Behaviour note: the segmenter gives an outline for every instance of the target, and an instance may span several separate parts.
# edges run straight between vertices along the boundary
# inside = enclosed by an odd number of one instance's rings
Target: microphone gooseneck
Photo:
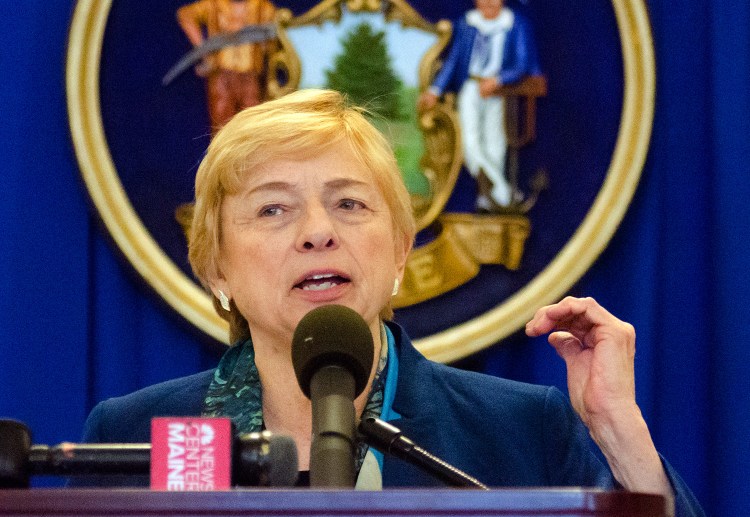
[[[362,420],[359,426],[360,431],[369,445],[385,453],[391,454],[418,467],[434,477],[451,486],[488,490],[488,487],[473,477],[428,452],[403,435],[399,429],[389,423],[370,417]]]
[[[303,317],[295,330],[292,343],[292,362],[301,389],[312,402],[312,430],[313,436],[310,454],[310,484],[314,487],[354,487],[355,418],[353,401],[366,387],[373,365],[374,346],[370,330],[361,316],[351,309],[338,305],[329,305],[316,308]]]

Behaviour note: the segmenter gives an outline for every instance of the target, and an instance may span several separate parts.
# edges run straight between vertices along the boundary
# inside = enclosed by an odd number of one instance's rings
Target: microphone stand
[[[310,453],[310,483],[312,487],[325,487],[352,488],[355,483],[354,461],[355,439],[355,415],[353,403],[355,388],[354,378],[347,369],[339,366],[326,366],[321,368],[313,375],[310,386],[313,415],[313,436]]]

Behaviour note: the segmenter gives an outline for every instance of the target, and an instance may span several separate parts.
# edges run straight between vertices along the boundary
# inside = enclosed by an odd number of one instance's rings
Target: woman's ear
[[[398,237],[396,240],[396,247],[395,252],[397,277],[402,282],[404,274],[405,267],[408,257],[413,245],[413,239],[408,238],[405,234],[402,238],[400,244]]]
[[[223,282],[223,289],[219,284],[213,283],[209,284],[211,290],[215,298],[217,298],[222,309],[228,312],[231,311],[231,306],[230,302],[231,298],[231,294],[228,290],[226,286],[226,282]]]
[[[226,279],[217,266],[211,269],[211,271],[207,273],[207,283],[213,295],[221,301],[223,296],[228,299],[232,298],[231,290],[229,289],[229,285]]]

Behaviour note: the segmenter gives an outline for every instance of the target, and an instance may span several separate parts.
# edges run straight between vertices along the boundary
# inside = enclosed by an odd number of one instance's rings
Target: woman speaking
[[[160,416],[231,416],[238,433],[266,430],[293,437],[298,449],[300,470],[308,471],[312,430],[311,403],[298,386],[291,358],[292,336],[302,317],[319,306],[337,304],[353,309],[364,319],[374,342],[373,367],[365,390],[353,401],[357,417],[374,416],[389,421],[426,449],[490,486],[593,486],[663,494],[680,515],[703,514],[689,490],[656,449],[635,400],[634,373],[635,334],[632,326],[615,318],[593,300],[570,298],[538,310],[526,327],[528,336],[546,335],[566,364],[571,403],[557,390],[463,371],[426,360],[412,345],[404,330],[392,321],[391,297],[397,292],[416,231],[410,201],[393,154],[385,138],[367,122],[361,110],[348,106],[340,94],[331,91],[303,90],[240,112],[216,134],[196,175],[195,206],[188,255],[195,274],[215,298],[216,309],[229,321],[232,344],[214,370],[167,382],[98,404],[87,420],[85,440],[95,442],[149,442],[151,417]],[[354,458],[358,488],[435,485],[436,481],[398,459],[375,455],[361,442]],[[606,466],[590,448],[590,436],[604,455]]]

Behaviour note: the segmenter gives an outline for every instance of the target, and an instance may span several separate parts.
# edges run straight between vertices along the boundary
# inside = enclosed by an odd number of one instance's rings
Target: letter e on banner
[[[227,418],[178,418],[161,417],[152,419],[151,432],[151,489],[171,491],[201,491],[228,490],[231,486],[231,469],[232,439],[231,420]]]

